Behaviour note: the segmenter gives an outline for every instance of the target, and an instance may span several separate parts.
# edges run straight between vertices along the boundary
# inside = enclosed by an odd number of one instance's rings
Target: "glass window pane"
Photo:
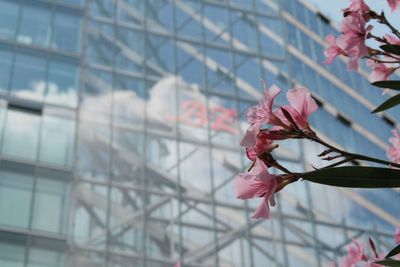
[[[0,36],[7,39],[14,39],[16,29],[18,14],[18,5],[14,3],[6,2],[0,2]]]
[[[57,49],[75,52],[78,52],[80,49],[80,36],[81,20],[79,17],[72,15],[60,13],[56,13],[54,20],[54,30],[53,37],[52,48]]]
[[[75,125],[73,121],[69,119],[62,118],[50,116],[43,116],[43,120],[42,127],[40,155],[39,157],[40,161],[48,162],[61,165],[68,166],[72,166],[72,157],[74,145],[74,129]]]
[[[126,0],[124,1],[118,1],[117,4],[116,14],[117,20],[124,22],[137,24],[141,24],[143,23],[142,19],[144,19],[136,14],[140,13],[138,14],[143,14],[144,12],[144,8],[145,2],[141,0]]]
[[[9,79],[11,70],[12,62],[12,55],[10,52],[0,51],[0,74],[1,72],[0,79],[0,91],[7,91],[9,86]],[[1,9],[1,5],[0,7]]]
[[[64,254],[60,252],[56,251],[49,250],[47,249],[31,248],[29,251],[28,263],[27,267],[60,267],[64,266]]]
[[[48,82],[48,86],[46,96],[46,102],[66,106],[73,107],[77,107],[77,97],[78,77],[78,73],[77,66],[71,64],[59,62],[50,62],[49,67]]]
[[[0,266],[5,267],[23,267],[24,265],[24,260],[25,250],[24,246],[2,242],[1,244],[0,242]]]
[[[30,206],[32,193],[33,181],[32,177],[25,175],[12,172],[2,171],[0,174],[0,224],[8,225],[27,228],[29,223]],[[0,255],[0,264],[1,262],[1,253]]]
[[[203,8],[203,14],[206,19],[212,21],[214,27],[203,27],[204,31],[205,37],[207,43],[213,42],[214,43],[218,43],[224,45],[228,45],[230,37],[223,33],[227,33],[229,30],[227,26],[229,23],[229,19],[228,10],[226,7],[222,7],[206,4]]]
[[[58,0],[59,2],[68,4],[79,5],[83,5],[85,1],[86,0]]]
[[[104,17],[109,17],[109,18],[113,17],[114,13],[114,5],[115,5],[114,1],[110,0],[93,0],[89,2],[89,11],[91,15],[99,16]]]
[[[110,66],[113,64],[114,44],[109,40],[113,40],[114,30],[110,25],[93,21],[89,21],[87,25],[88,29],[87,50],[85,53],[88,62]]]
[[[122,28],[118,28],[116,31],[116,42],[118,42],[118,49],[116,50],[115,61],[116,68],[126,71],[141,72],[144,65],[143,61],[144,61],[143,55],[144,55],[144,42],[143,34],[139,32],[126,29]]]
[[[17,40],[22,43],[30,44],[47,47],[49,45],[51,34],[51,15],[50,10],[45,10],[41,8],[34,7],[28,6],[24,6],[22,10],[22,16],[19,34]]]
[[[16,96],[37,100],[42,100],[46,87],[45,74],[46,76],[46,64],[45,60],[36,57],[25,55],[17,55],[15,61],[13,80],[11,89],[12,93],[18,95]]]
[[[58,233],[63,232],[62,229],[63,222],[66,218],[66,204],[66,185],[64,182],[51,180],[48,179],[38,178],[36,186],[36,190],[35,194],[33,211],[32,228],[45,231],[54,232]]]
[[[13,156],[21,157],[32,160],[36,160],[38,137],[40,118],[38,115],[16,110],[8,110],[4,134],[4,137],[2,151],[5,154]]]

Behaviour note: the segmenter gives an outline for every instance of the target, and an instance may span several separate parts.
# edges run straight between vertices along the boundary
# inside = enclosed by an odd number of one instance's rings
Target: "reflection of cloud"
[[[165,119],[165,114],[176,115],[176,102],[188,99],[206,103],[206,98],[197,86],[187,84],[179,76],[168,76],[157,82],[149,91],[149,99],[142,98],[134,90],[122,90],[111,92],[111,86],[94,75],[87,75],[87,82],[106,94],[94,96],[86,96],[81,105],[81,114],[92,121],[98,119],[100,114],[109,116],[113,105],[113,114],[117,124],[121,122],[128,127],[134,127],[146,117],[147,123],[151,126],[168,133],[174,131],[173,122]],[[178,166],[176,162],[180,162],[180,171],[182,182],[207,192],[211,189],[209,151],[207,146],[182,142],[179,148],[180,152],[178,160],[177,143],[172,140],[160,138],[151,139],[148,135],[147,140],[149,149],[148,154],[150,162],[171,173],[176,173]],[[206,130],[188,126],[180,129],[181,136],[206,143],[207,134],[203,134]],[[97,144],[98,140],[109,141],[106,136],[100,137],[94,142],[93,136],[84,136],[86,131],[81,131],[80,136],[86,139],[89,149],[93,151],[104,149],[101,145]],[[214,150],[213,156],[216,163],[224,167],[223,163],[232,161],[232,152],[226,153],[222,150]],[[226,178],[227,172],[222,168],[214,171],[214,176],[222,177],[217,181]],[[216,97],[208,103],[213,107],[221,106]],[[118,142],[117,146],[124,150],[126,145]],[[204,132],[199,135],[200,129]],[[114,138],[114,143],[119,141]]]
[[[77,96],[76,89],[72,87],[68,87],[67,90],[64,90],[58,86],[58,84],[51,82],[46,82],[42,80],[31,81],[30,88],[24,89],[20,89],[16,91],[16,95],[20,97],[37,100],[43,100],[44,96],[46,96],[46,102],[50,102],[55,104],[59,104],[69,106],[76,106],[77,100]],[[47,86],[47,92],[45,91]]]
[[[68,87],[67,90],[63,90],[56,84],[52,82],[48,82],[47,95],[46,97],[48,101],[53,103],[64,104],[66,105],[75,107],[77,103],[77,94],[76,89],[72,87]]]
[[[43,97],[45,94],[46,86],[46,82],[42,80],[38,80],[36,81],[32,81],[30,85],[31,87],[32,88],[21,89],[17,91],[16,90],[16,95],[25,98],[40,100],[44,98]]]

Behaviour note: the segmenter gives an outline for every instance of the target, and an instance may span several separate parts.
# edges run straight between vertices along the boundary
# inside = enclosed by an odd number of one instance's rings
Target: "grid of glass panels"
[[[0,5],[4,20],[0,19],[0,67],[6,75],[0,77],[3,101],[0,117],[1,141],[1,159],[8,163],[0,168],[0,198],[2,203],[18,200],[22,214],[0,203],[0,245],[6,253],[0,254],[0,262],[6,266],[66,266],[101,267],[146,266],[163,267],[172,266],[178,258],[185,266],[308,266],[319,266],[340,256],[344,247],[350,240],[368,232],[374,234],[381,246],[392,246],[391,232],[396,224],[398,211],[381,208],[399,196],[397,191],[386,190],[384,196],[373,191],[357,191],[327,188],[300,182],[280,193],[270,221],[254,221],[249,219],[259,200],[245,202],[235,199],[233,192],[233,177],[249,163],[238,146],[240,138],[246,127],[245,118],[246,109],[260,98],[259,78],[288,89],[295,80],[307,86],[312,78],[331,87],[308,66],[286,51],[288,42],[310,58],[316,59],[316,44],[303,33],[295,29],[297,40],[285,42],[294,28],[279,16],[279,1],[261,0],[248,1],[106,0],[2,1]],[[322,108],[312,119],[313,126],[341,145],[360,152],[368,151],[376,155],[384,151],[350,127]],[[323,149],[315,144],[294,141],[283,143],[276,155],[284,165],[297,172],[307,168],[309,162],[320,164],[314,156]],[[316,32],[329,30],[328,24],[309,22],[315,15],[297,4],[296,0],[284,1],[282,8],[291,12],[292,4],[300,14],[293,15]],[[339,96],[325,90],[314,94],[340,108]],[[361,105],[352,120],[359,122],[368,111]],[[277,102],[285,101],[282,94]],[[340,77],[344,72],[333,72]]]

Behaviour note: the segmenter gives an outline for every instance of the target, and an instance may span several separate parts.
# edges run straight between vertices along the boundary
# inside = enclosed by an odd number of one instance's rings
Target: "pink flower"
[[[339,47],[338,47],[336,43],[336,39],[332,34],[328,34],[330,35],[326,36],[325,41],[330,45],[324,52],[324,54],[327,58],[325,62],[324,60],[324,64],[331,64],[334,59],[339,55],[346,55],[343,50]]]
[[[368,260],[368,261],[364,267],[382,267],[382,265],[380,264],[376,264],[375,262],[380,260],[384,260],[385,258],[385,253],[383,253],[377,257],[372,257],[366,260]]]
[[[181,267],[181,265],[179,261],[177,261],[174,266],[175,267]]]
[[[364,250],[364,246],[355,240],[351,243],[351,244],[347,246],[347,249],[348,255],[343,257],[342,258],[339,264],[339,267],[355,267],[357,263],[362,262],[360,261],[365,261],[368,259],[366,255],[365,257]]]
[[[343,13],[345,17],[352,13],[356,12],[361,14],[366,20],[369,20],[370,15],[370,11],[371,11],[369,7],[364,1],[365,0],[352,0],[349,7],[345,9],[343,9]]]
[[[394,11],[398,8],[400,7],[400,0],[387,0],[388,3],[392,11]]]
[[[368,34],[372,29],[372,25],[366,26],[366,20],[358,13],[352,13],[344,18],[342,24],[342,33],[336,40],[337,46],[343,50],[345,54],[349,56],[350,60],[348,66],[349,70],[356,70],[358,67],[358,60],[364,56],[368,55],[368,49],[365,44],[365,40]]]
[[[273,141],[268,138],[267,137],[267,132],[263,131],[259,133],[257,137],[256,145],[252,147],[247,147],[246,149],[246,153],[248,158],[253,161],[259,156],[261,155],[261,154],[273,152],[271,151],[279,146],[278,145],[273,143]]]
[[[350,262],[355,265],[357,263],[363,260],[364,259],[366,259],[366,256],[364,256],[364,245],[361,244],[355,240],[354,239],[351,245],[347,246],[347,250],[349,259]]]
[[[386,67],[388,66],[384,63],[379,63],[373,60],[369,59],[368,61],[367,59],[367,65],[372,68],[372,71],[369,77],[369,81],[372,83],[378,81],[383,81],[388,79],[388,77],[398,68],[390,67]]]
[[[394,129],[392,132],[393,136],[389,138],[389,141],[392,145],[392,147],[389,147],[387,151],[387,156],[391,161],[396,163],[400,163],[400,136],[398,130]]]
[[[400,40],[399,38],[395,36],[390,34],[386,34],[384,37],[389,44],[398,45],[400,45]]]
[[[269,173],[266,165],[259,159],[257,157],[252,168],[248,173],[242,173],[237,175],[235,179],[235,193],[238,199],[249,199],[258,197],[262,197],[263,200],[252,216],[253,219],[257,219],[264,218],[268,219],[270,215],[270,209],[269,205],[275,206],[274,194],[283,180],[279,175],[274,175]]]
[[[395,232],[395,242],[396,244],[400,244],[400,227],[398,227]]]
[[[352,263],[348,257],[344,256],[345,257],[342,257],[340,262],[338,266],[341,267],[354,267],[354,265],[352,265]]]
[[[275,116],[272,111],[273,102],[275,97],[281,92],[281,89],[275,85],[272,85],[268,91],[263,81],[263,96],[260,102],[256,105],[250,108],[247,112],[247,119],[250,125],[241,142],[241,145],[245,147],[251,147],[255,146],[260,127],[264,124],[276,121],[275,120]]]
[[[287,126],[291,124],[283,113],[282,109],[285,109],[290,115],[293,119],[296,125],[300,129],[310,129],[308,122],[308,117],[311,113],[315,112],[318,108],[318,106],[313,98],[312,98],[310,93],[307,88],[303,88],[299,87],[300,88],[295,88],[288,91],[286,96],[290,105],[282,107],[276,112],[276,116]]]

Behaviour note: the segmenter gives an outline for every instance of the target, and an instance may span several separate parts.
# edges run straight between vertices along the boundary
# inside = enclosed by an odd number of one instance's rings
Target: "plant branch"
[[[371,56],[367,56],[364,58],[367,58],[375,61],[379,63],[383,63],[396,64],[400,63],[400,58],[394,58],[398,60],[399,61],[393,61],[383,60],[376,58],[375,58]],[[395,67],[398,68],[400,67]]]
[[[354,160],[354,158],[352,157],[346,157],[346,158],[342,160],[335,163],[329,165],[319,169],[324,169],[336,167],[337,166],[343,164],[352,160]]]
[[[387,19],[383,11],[382,12],[379,17],[380,22],[388,26],[394,35],[395,34],[399,39],[400,37],[400,32],[392,25],[391,24]]]
[[[317,136],[313,136],[305,135],[305,137],[316,142],[325,146],[342,155],[347,158],[351,158],[355,160],[356,159],[366,161],[373,162],[389,166],[394,166],[392,167],[400,168],[400,164],[399,164],[392,162],[371,157],[354,153],[352,153],[342,150],[331,145],[322,140],[318,137]]]

